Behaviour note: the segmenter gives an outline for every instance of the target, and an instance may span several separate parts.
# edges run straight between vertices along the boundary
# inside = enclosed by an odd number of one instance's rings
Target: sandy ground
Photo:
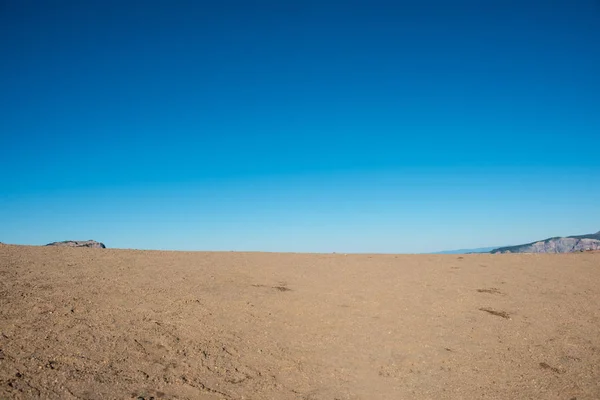
[[[392,399],[600,399],[600,253],[558,255],[375,255],[165,252],[149,251],[55,248],[0,245],[0,398],[121,399]]]

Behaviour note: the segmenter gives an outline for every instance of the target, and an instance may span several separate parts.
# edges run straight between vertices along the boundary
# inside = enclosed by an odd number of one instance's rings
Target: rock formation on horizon
[[[600,231],[594,234],[581,235],[564,237],[555,237],[522,245],[503,247],[492,250],[491,254],[504,253],[564,253],[579,252],[593,250],[600,250]]]
[[[46,246],[53,246],[72,247],[76,247],[99,248],[106,248],[106,247],[103,243],[92,240],[88,240],[86,241],[69,241],[55,242],[47,244]]]

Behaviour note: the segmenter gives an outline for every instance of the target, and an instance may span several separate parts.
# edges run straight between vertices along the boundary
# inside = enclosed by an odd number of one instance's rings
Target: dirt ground
[[[600,253],[555,255],[375,255],[174,252],[44,247],[0,245],[0,398],[97,399],[330,399],[600,399]]]

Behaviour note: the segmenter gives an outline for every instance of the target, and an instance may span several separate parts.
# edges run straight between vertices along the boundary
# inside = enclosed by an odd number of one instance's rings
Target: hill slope
[[[497,248],[491,251],[492,254],[499,253],[566,253],[591,250],[600,250],[600,232],[592,234],[579,235],[564,237],[554,237],[543,240],[520,245]]]

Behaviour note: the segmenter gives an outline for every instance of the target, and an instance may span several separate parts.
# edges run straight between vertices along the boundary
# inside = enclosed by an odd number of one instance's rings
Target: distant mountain
[[[554,237],[543,240],[525,244],[498,248],[491,251],[492,254],[501,253],[566,253],[593,250],[600,250],[600,231],[592,234],[563,237]]]
[[[495,249],[497,249],[497,247],[486,247],[482,248],[464,249],[451,250],[443,251],[432,253],[433,254],[459,254],[480,253],[487,253]]]
[[[47,244],[46,246],[51,246],[72,247],[77,247],[100,248],[106,248],[106,247],[103,243],[97,242],[93,240],[89,240],[85,241],[69,241],[55,242]]]

